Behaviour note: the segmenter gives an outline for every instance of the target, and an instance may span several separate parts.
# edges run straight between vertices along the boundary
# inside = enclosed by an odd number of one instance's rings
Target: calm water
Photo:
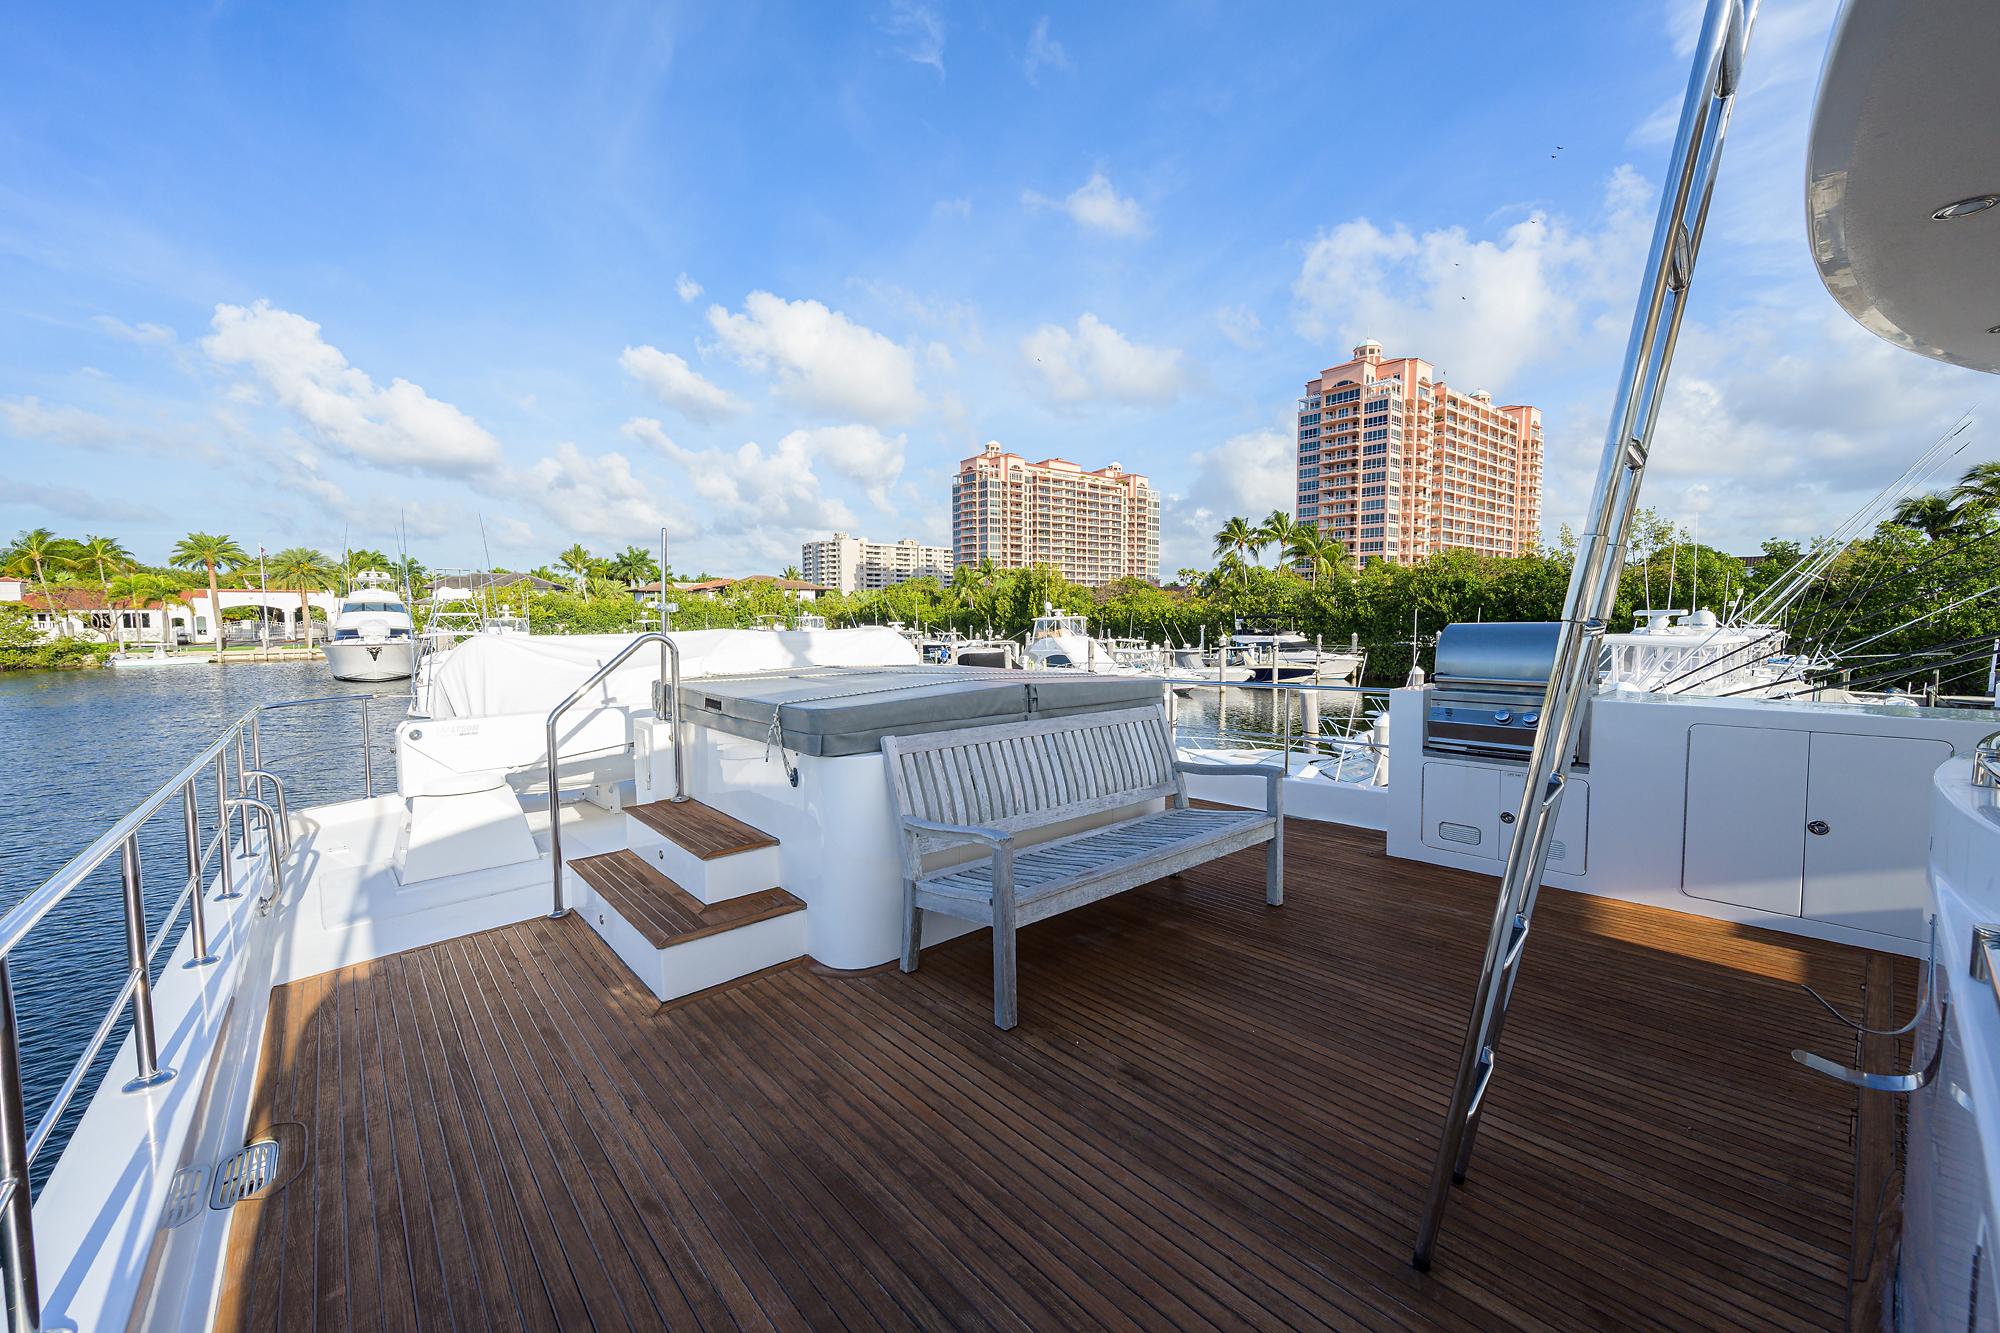
[[[388,691],[395,686],[334,683],[321,661],[0,674],[0,750],[8,759],[0,782],[0,904],[10,907],[57,871],[207,745],[229,723],[259,702]],[[21,1030],[25,1098],[33,1127],[124,981],[126,948],[118,859],[115,855],[39,925],[10,961]],[[262,725],[264,766],[284,779],[293,809],[361,795],[360,705],[340,703],[267,714]],[[182,805],[175,797],[148,823],[140,838],[150,937],[186,883]],[[393,787],[392,731],[401,703],[382,700],[376,707],[374,761],[378,788]],[[213,771],[197,787],[202,841],[215,831]],[[44,1179],[67,1136],[67,1124],[36,1160],[36,1180]],[[183,911],[154,965],[157,977],[186,921]],[[122,1037],[122,1026],[98,1064],[105,1066]],[[88,1082],[67,1119],[72,1121],[87,1098]]]

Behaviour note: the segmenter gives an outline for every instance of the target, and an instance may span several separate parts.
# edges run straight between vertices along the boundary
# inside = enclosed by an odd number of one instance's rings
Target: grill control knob
[[[1512,713],[1507,710],[1502,710],[1494,713],[1494,721],[1499,724],[1503,725],[1509,723],[1512,719]]]
[[[1538,724],[1539,720],[1539,713],[1529,712],[1531,713],[1524,714],[1521,720],[1524,726],[1532,727]]]

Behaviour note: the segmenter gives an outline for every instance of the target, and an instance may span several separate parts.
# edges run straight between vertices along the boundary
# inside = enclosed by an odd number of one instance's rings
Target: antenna
[[[488,601],[492,588],[492,565],[489,546],[483,520],[483,513],[479,513],[477,517],[481,540],[483,564],[482,571],[483,576],[479,600],[481,617],[483,621],[489,613]]]

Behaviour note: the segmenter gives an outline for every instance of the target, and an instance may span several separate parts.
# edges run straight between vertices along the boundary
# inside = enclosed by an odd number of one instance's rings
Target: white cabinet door
[[[1699,724],[1689,727],[1682,889],[1689,896],[1791,915],[1802,911],[1809,732]]]
[[[1803,915],[1811,918],[1913,939],[1925,938],[1928,901],[1929,800],[1934,770],[1952,755],[1952,745],[1941,740],[1812,732],[1805,837]]]
[[[1497,860],[1505,854],[1501,831],[1501,774],[1492,768],[1448,762],[1426,762],[1423,767],[1422,810],[1422,841],[1429,847]]]

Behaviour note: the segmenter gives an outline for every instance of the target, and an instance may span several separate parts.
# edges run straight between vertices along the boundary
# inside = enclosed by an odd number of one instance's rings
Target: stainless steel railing
[[[0,1263],[6,1266],[4,1296],[9,1330],[36,1330],[41,1315],[33,1230],[31,1167],[57,1131],[95,1064],[130,1011],[136,1070],[122,1091],[139,1096],[172,1079],[176,1071],[160,1064],[152,991],[154,965],[185,909],[190,950],[187,969],[216,964],[209,937],[205,888],[211,861],[217,866],[215,902],[238,898],[233,857],[261,853],[267,858],[271,889],[258,905],[264,911],[283,897],[283,860],[290,850],[291,832],[284,779],[262,768],[261,716],[266,712],[306,706],[360,703],[364,795],[372,795],[372,702],[381,696],[347,694],[258,705],[235,719],[178,772],[157,787],[74,858],[0,917]],[[119,865],[126,958],[125,978],[84,1048],[31,1130],[26,1121],[17,1015],[10,966],[14,952],[44,920],[115,856]],[[178,796],[186,880],[157,927],[148,927],[141,834],[152,819]],[[200,835],[201,814],[209,804],[198,792],[212,769],[215,833],[204,843]],[[262,826],[262,842],[252,841],[250,821],[254,814]],[[241,838],[231,839],[232,816],[240,821]],[[274,804],[257,798],[269,787]]]
[[[636,636],[551,711],[546,723],[548,802],[550,825],[553,903],[550,917],[560,918],[568,914],[563,887],[564,865],[561,848],[561,814],[558,724],[561,717],[641,647],[653,642],[660,646],[660,683],[666,686],[665,698],[658,702],[670,715],[673,730],[675,795],[670,799],[676,803],[688,800],[685,778],[685,752],[680,721],[679,698],[681,671],[679,647],[670,637],[657,631]]]
[[[1390,687],[1304,682],[1279,683],[1230,681],[1219,685],[1211,680],[1168,676],[1162,680],[1176,689],[1203,693],[1218,692],[1216,716],[1189,719],[1184,705],[1169,703],[1169,717],[1176,743],[1214,748],[1268,750],[1279,754],[1288,771],[1293,762],[1335,759],[1359,752],[1374,753],[1381,748],[1366,733],[1389,702]],[[1231,719],[1227,705],[1227,691],[1270,695],[1274,718],[1268,729]],[[1330,732],[1312,722],[1307,700],[1323,696],[1335,696],[1353,701],[1353,712],[1341,714],[1351,722],[1347,730]]]

